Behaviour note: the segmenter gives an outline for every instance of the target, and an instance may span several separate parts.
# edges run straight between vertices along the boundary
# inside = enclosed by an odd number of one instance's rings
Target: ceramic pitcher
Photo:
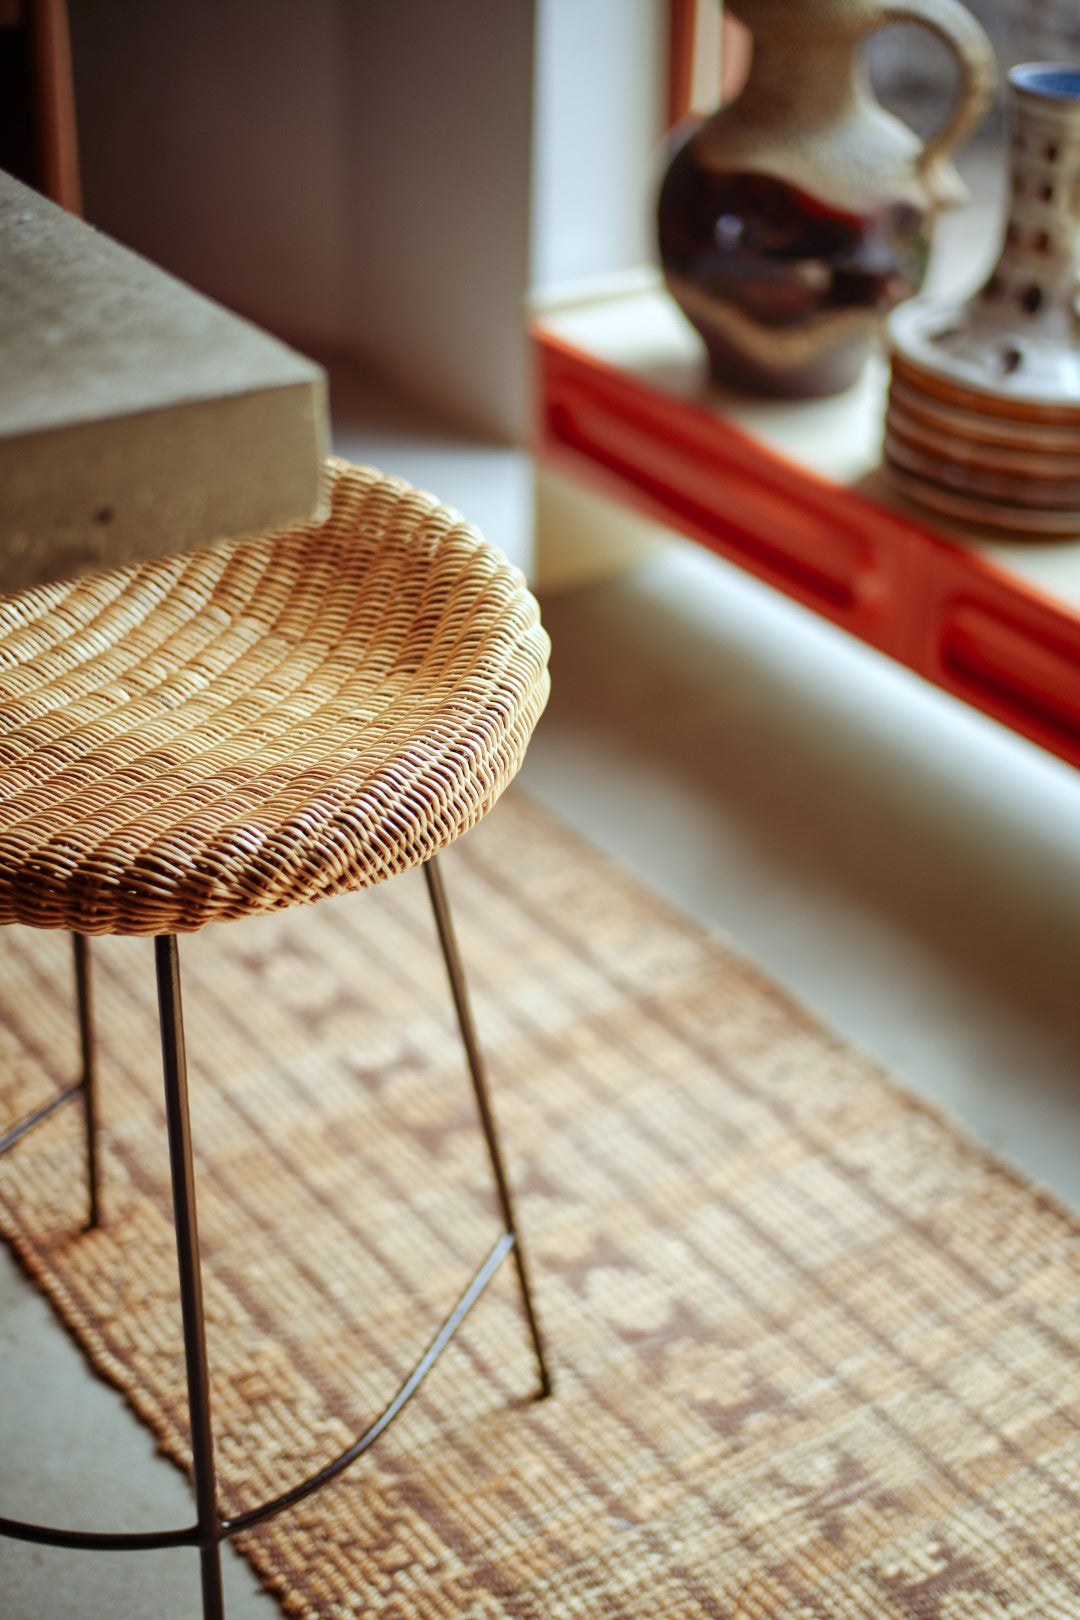
[[[855,380],[887,311],[919,289],[926,271],[932,221],[939,210],[964,196],[949,154],[990,106],[996,82],[995,56],[984,31],[959,0],[734,0],[730,8],[753,34],[750,75],[739,98],[699,124],[677,149],[664,178],[659,201],[659,243],[667,286],[705,341],[716,378],[761,394],[818,395],[838,392]],[[934,135],[925,142],[876,101],[862,47],[871,33],[898,21],[922,23],[946,42],[959,62],[959,92]]]

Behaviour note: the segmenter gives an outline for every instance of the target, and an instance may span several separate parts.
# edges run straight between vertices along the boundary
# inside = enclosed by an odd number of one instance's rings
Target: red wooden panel
[[[540,454],[727,558],[865,640],[907,662],[913,633],[907,616],[908,578],[919,571],[927,537],[911,524],[779,457],[718,415],[670,396],[541,333],[538,337],[541,405]]]
[[[762,445],[724,417],[679,399],[538,330],[539,451],[547,460],[706,546],[917,671],[933,682],[1071,763],[1080,766],[1080,612],[1043,594],[1020,578],[988,562],[974,546],[947,541],[930,528],[820,478]]]
[[[916,666],[930,680],[1075,765],[1080,765],[1080,614],[1048,598],[963,547],[937,543],[931,556],[922,611],[922,643]]]

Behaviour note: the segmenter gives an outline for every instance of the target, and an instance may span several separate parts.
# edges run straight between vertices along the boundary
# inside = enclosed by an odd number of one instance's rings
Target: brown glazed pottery
[[[997,77],[992,47],[971,13],[954,0],[735,0],[729,7],[753,32],[753,55],[747,84],[737,99],[685,134],[666,170],[658,206],[660,256],[669,290],[704,339],[715,378],[757,393],[798,396],[834,394],[855,381],[886,313],[920,288],[927,264],[930,224],[938,209],[963,197],[962,187],[947,155],[989,107]],[[876,101],[860,47],[868,36],[889,23],[921,22],[948,43],[960,66],[960,90],[955,104],[935,135],[925,143]]]

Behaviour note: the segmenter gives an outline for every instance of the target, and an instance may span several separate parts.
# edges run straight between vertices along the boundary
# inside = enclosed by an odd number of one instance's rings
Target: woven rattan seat
[[[0,1134],[0,1155],[13,1149],[68,1101],[82,1101],[90,1229],[103,1221],[89,934],[153,935],[196,1512],[193,1525],[160,1531],[77,1531],[0,1516],[0,1534],[50,1546],[114,1551],[189,1546],[200,1554],[204,1620],[224,1620],[220,1543],[295,1505],[351,1467],[386,1430],[438,1359],[505,1258],[512,1256],[543,1395],[551,1383],[437,853],[488,811],[514,774],[547,696],[547,639],[522,576],[454,512],[399,480],[333,460],[326,464],[327,520],[244,542],[230,542],[0,599],[0,920],[72,931],[82,1075]],[[177,934],[367,886],[418,865],[423,867],[501,1217],[500,1233],[399,1389],[350,1445],[277,1496],[225,1518],[217,1490]]]
[[[547,695],[547,639],[521,577],[454,512],[398,480],[334,460],[327,467],[332,512],[326,521],[245,543],[225,544],[0,599],[0,919],[87,933],[174,934],[372,884],[435,854],[481,817],[513,776]]]

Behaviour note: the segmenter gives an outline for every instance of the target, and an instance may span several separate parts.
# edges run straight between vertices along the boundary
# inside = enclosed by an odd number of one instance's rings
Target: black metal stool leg
[[[513,1256],[517,1271],[523,1308],[536,1357],[540,1381],[540,1397],[552,1394],[553,1386],[532,1293],[525,1256],[516,1220],[509,1183],[504,1164],[494,1115],[468,997],[467,987],[454,933],[445,891],[436,860],[433,856],[423,867],[440,943],[450,983],[458,1023],[466,1055],[497,1191],[502,1216],[507,1233],[513,1240]]]
[[[177,942],[175,935],[154,938],[166,1108],[190,1418],[201,1567],[204,1620],[224,1620],[220,1548],[222,1528],[217,1499],[196,1206]]]
[[[81,1062],[81,1089],[85,1132],[88,1211],[87,1227],[94,1228],[100,1223],[100,1179],[97,1118],[97,1088],[91,972],[89,941],[84,935],[72,934]]]

